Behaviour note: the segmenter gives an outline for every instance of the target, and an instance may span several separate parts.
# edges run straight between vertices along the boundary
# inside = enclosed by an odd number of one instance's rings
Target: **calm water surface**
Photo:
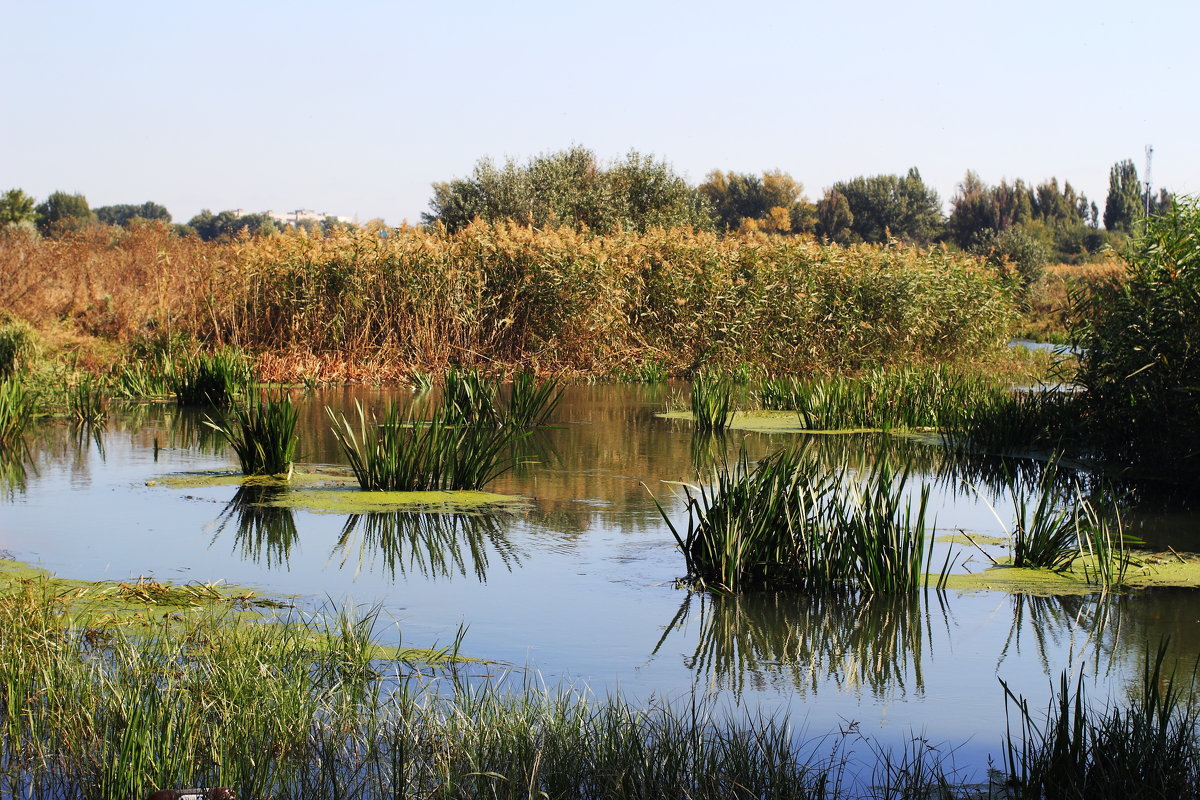
[[[1039,707],[1049,698],[1049,680],[1065,669],[1090,676],[1099,695],[1118,696],[1139,679],[1146,652],[1166,636],[1190,669],[1200,648],[1200,605],[1196,591],[1170,590],[1111,597],[1042,598],[983,592],[861,602],[787,595],[728,598],[696,596],[674,586],[684,564],[650,494],[655,493],[681,522],[682,508],[669,481],[694,481],[719,446],[693,440],[688,425],[656,418],[671,390],[665,387],[572,386],[557,413],[557,425],[529,441],[520,466],[488,488],[528,498],[527,508],[495,515],[387,513],[354,516],[261,508],[233,487],[178,490],[145,484],[170,473],[228,468],[237,464],[192,416],[170,406],[137,406],[115,415],[99,441],[75,438],[66,426],[48,427],[34,438],[35,469],[0,493],[0,550],[69,578],[222,581],[259,587],[265,594],[299,594],[302,607],[346,602],[381,607],[397,626],[382,633],[414,646],[447,643],[466,625],[465,651],[538,672],[547,683],[569,682],[634,697],[707,695],[723,706],[788,713],[814,736],[852,726],[896,745],[915,734],[956,746],[959,761],[977,765],[999,750],[1006,719],[1000,678]],[[932,509],[938,528],[1001,535],[1012,510],[988,490],[988,470],[961,471],[932,443],[862,435],[803,439],[815,459],[860,467],[884,456],[911,459],[920,479],[933,484]],[[301,401],[303,462],[338,464],[324,408],[348,409],[355,398],[372,405],[406,393],[359,389],[324,392]],[[1197,550],[1195,515],[1171,511],[1139,521],[1138,532],[1153,543],[1158,532],[1177,549]],[[734,434],[724,446],[762,456],[790,441],[788,437]],[[983,569],[982,556],[961,550],[967,569]]]

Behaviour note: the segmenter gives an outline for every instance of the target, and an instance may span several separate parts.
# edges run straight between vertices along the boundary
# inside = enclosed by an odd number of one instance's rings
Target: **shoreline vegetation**
[[[732,369],[743,365],[764,374],[856,370],[900,363],[990,360],[1001,354],[1019,313],[1010,278],[970,256],[910,246],[826,245],[802,237],[723,236],[680,229],[594,235],[565,229],[535,230],[505,223],[475,223],[456,233],[401,228],[384,237],[369,231],[340,231],[322,239],[289,233],[212,243],[175,235],[163,225],[87,229],[51,240],[13,234],[0,236],[0,304],[11,324],[28,323],[42,343],[84,367],[100,370],[131,355],[143,359],[199,341],[209,350],[233,345],[256,355],[258,378],[274,382],[410,381],[413,373],[477,367],[491,373],[519,370],[636,381],[641,375],[688,376],[702,368]]]
[[[1090,687],[1063,672],[1043,713],[1001,683],[1013,725],[994,732],[1003,772],[955,765],[955,745],[918,738],[896,750],[852,728],[821,735],[798,730],[786,717],[737,713],[695,697],[657,698],[642,704],[569,686],[548,688],[535,676],[511,672],[506,680],[481,680],[460,652],[461,637],[447,647],[411,651],[379,644],[381,618],[377,611],[288,616],[279,624],[260,624],[246,614],[221,609],[240,594],[138,581],[116,596],[102,583],[62,582],[45,574],[24,574],[11,563],[0,594],[0,709],[0,791],[12,797],[75,797],[120,800],[182,785],[232,785],[241,797],[606,798],[842,798],[1195,797],[1200,759],[1194,686],[1164,666],[1165,649],[1146,655],[1144,679],[1121,699],[1101,706],[1085,700]],[[116,604],[144,604],[147,614],[106,615],[103,610]]]

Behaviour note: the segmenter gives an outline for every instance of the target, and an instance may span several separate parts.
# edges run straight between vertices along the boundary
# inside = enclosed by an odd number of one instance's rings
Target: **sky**
[[[17,186],[40,200],[55,190],[84,193],[92,206],[158,201],[183,222],[203,208],[286,211],[301,208],[360,218],[418,222],[435,182],[468,176],[480,157],[518,160],[582,144],[608,163],[633,150],[665,160],[693,184],[715,169],[752,173],[781,169],[803,183],[811,200],[835,182],[861,175],[903,173],[914,165],[947,203],[969,168],[988,181],[1066,179],[1103,207],[1111,164],[1131,158],[1143,174],[1144,146],[1153,144],[1153,183],[1181,194],[1200,194],[1200,65],[1194,51],[1200,3],[1185,1],[882,0],[719,2],[469,0],[446,3],[211,0],[203,3],[114,0],[0,0],[0,191]]]

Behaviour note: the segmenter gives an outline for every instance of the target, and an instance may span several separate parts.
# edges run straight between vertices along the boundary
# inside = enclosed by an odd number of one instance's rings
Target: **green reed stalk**
[[[526,369],[514,374],[511,385],[508,406],[502,413],[503,424],[520,429],[530,429],[543,426],[558,406],[565,388],[560,381],[554,378],[538,380],[534,374]]]
[[[24,387],[21,381],[13,378],[0,379],[0,448],[8,449],[13,447],[22,436],[35,415],[34,398]]]
[[[88,425],[102,425],[107,418],[109,401],[107,389],[104,381],[90,374],[84,374],[65,387],[65,392],[69,416],[73,421]]]
[[[368,416],[362,405],[357,403],[358,426],[352,425],[344,414],[336,415],[327,408],[334,434],[363,490],[404,491],[479,489],[511,467],[512,459],[506,457],[512,445],[527,434],[510,427],[470,426],[449,420],[445,411],[437,408],[429,420],[405,419],[396,403],[390,404],[382,420]]]
[[[720,376],[700,371],[694,377],[691,385],[690,398],[691,411],[697,431],[704,433],[721,433],[725,431],[732,413],[732,399],[733,387],[729,380]]]
[[[236,397],[246,392],[253,378],[251,366],[245,355],[234,349],[224,348],[211,353],[200,353],[180,364],[172,379],[172,391],[179,405],[225,407],[231,405]]]
[[[281,391],[275,398],[252,395],[241,405],[235,408],[230,419],[216,421],[206,417],[205,424],[220,433],[239,458],[243,475],[291,475],[298,442],[296,431],[298,412],[289,397]]]

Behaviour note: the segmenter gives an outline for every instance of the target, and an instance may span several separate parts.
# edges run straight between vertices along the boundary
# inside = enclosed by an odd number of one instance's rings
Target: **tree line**
[[[694,187],[664,161],[632,151],[623,158],[603,165],[589,149],[578,146],[518,162],[510,159],[501,166],[482,158],[468,177],[434,184],[429,210],[421,216],[424,223],[454,232],[479,219],[493,223],[506,220],[533,227],[561,226],[603,232],[682,226],[698,230],[809,235],[840,244],[900,241],[923,245],[944,241],[980,255],[1019,264],[1035,264],[1051,257],[1068,261],[1097,252],[1130,232],[1140,218],[1169,208],[1173,197],[1164,189],[1155,197],[1147,197],[1132,160],[1114,163],[1102,214],[1098,204],[1056,177],[1036,185],[1019,180],[990,185],[968,170],[944,215],[941,199],[914,167],[902,175],[862,176],[833,184],[812,202],[805,196],[803,184],[778,169],[758,174],[714,171]],[[154,202],[90,208],[84,195],[56,191],[40,204],[18,188],[0,195],[0,228],[18,225],[52,235],[97,224],[128,225],[142,219],[171,223],[171,214]],[[274,232],[279,225],[267,215],[205,210],[175,230],[182,235],[194,235],[206,240]],[[332,220],[300,222],[312,234],[320,235],[342,224]]]

